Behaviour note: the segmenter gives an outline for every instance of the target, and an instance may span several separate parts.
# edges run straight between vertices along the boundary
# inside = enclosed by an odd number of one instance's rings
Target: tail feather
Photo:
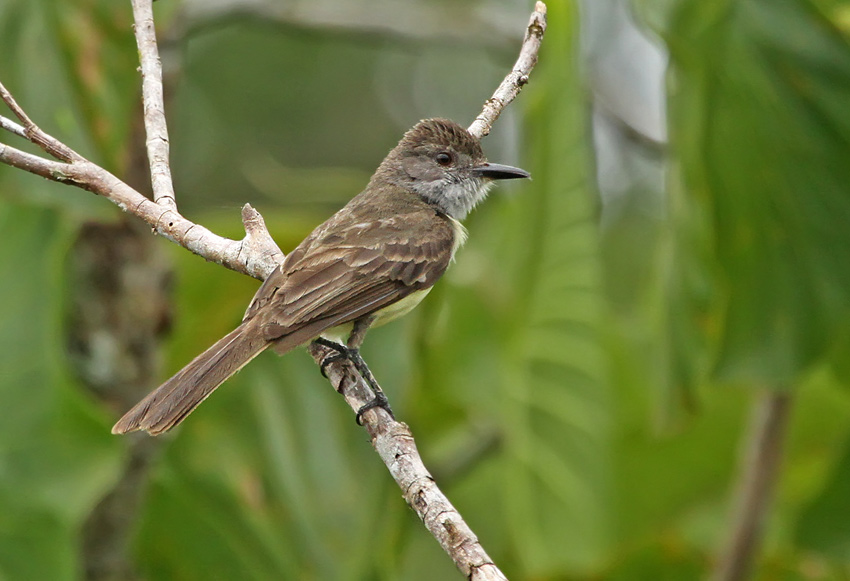
[[[142,429],[153,435],[158,435],[177,425],[215,390],[220,385],[270,345],[249,321],[239,326],[193,360],[175,375],[152,392],[122,417],[112,429],[112,434],[122,434]]]

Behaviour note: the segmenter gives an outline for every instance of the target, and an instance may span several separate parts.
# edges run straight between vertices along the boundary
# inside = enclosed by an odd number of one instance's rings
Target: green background
[[[728,532],[729,500],[750,407],[763,391],[790,390],[794,403],[781,472],[755,579],[850,579],[850,427],[848,310],[850,287],[850,3],[826,0],[645,0],[632,4],[638,17],[669,49],[666,208],[661,216],[627,204],[599,231],[601,208],[595,189],[588,90],[579,63],[580,18],[573,2],[549,1],[549,28],[532,81],[483,143],[491,159],[528,168],[534,181],[502,185],[467,221],[471,239],[428,299],[406,319],[371,332],[363,351],[439,483],[510,579],[693,579],[707,574]],[[444,3],[446,27],[475,30],[468,38],[275,22],[239,14],[187,27],[177,0],[155,4],[166,63],[175,63],[168,106],[175,187],[183,214],[222,235],[241,238],[239,207],[248,201],[261,211],[284,252],[355,194],[404,130],[422,117],[447,116],[467,125],[513,63],[531,2],[516,11],[515,38],[488,29],[482,16],[499,2]],[[266,353],[218,391],[175,434],[165,437],[133,526],[132,557],[146,579],[453,579],[460,575],[409,509],[347,409],[303,351],[280,358]],[[104,199],[2,166],[0,181],[0,581],[81,578],[81,524],[123,471],[128,441],[108,433],[118,413],[81,386],[64,351],[68,329],[69,256],[78,228],[87,220],[115,221],[120,212]],[[139,114],[139,82],[129,3],[110,0],[4,0],[0,5],[0,78],[41,127],[120,176],[127,171]],[[157,240],[176,272],[173,331],[163,346],[163,379],[237,324],[258,283]],[[4,134],[4,142],[25,148],[20,139]]]

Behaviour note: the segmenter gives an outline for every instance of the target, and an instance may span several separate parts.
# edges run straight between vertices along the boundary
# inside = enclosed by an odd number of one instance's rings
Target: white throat
[[[442,180],[429,181],[417,180],[410,184],[410,188],[430,203],[438,207],[451,217],[457,220],[463,220],[472,209],[485,198],[493,182],[476,177],[458,178],[450,173]]]

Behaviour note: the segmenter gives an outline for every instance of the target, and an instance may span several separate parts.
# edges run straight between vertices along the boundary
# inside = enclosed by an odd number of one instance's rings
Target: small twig
[[[20,121],[23,125],[23,137],[35,144],[50,155],[65,162],[72,162],[85,159],[67,146],[44,132],[35,124],[17,103],[11,94],[1,82],[0,84],[0,97]],[[18,131],[4,125],[4,129],[8,129],[14,133],[20,135]]]
[[[0,116],[0,127],[4,130],[12,133],[22,138],[27,139],[26,131],[24,127],[13,121],[3,116]]]
[[[132,0],[134,20],[134,32],[137,42],[141,67],[144,120],[146,136],[146,144],[151,173],[151,182],[155,203],[175,210],[177,205],[169,163],[169,140],[165,112],[161,61],[159,56],[153,15],[152,0]]]
[[[285,257],[271,236],[260,213],[249,204],[245,204],[242,209],[241,215],[246,234],[245,238],[241,242],[240,255],[244,256],[245,264],[248,269],[259,271],[266,271],[271,265],[275,266],[283,262]]]
[[[34,123],[25,112],[17,103],[9,91],[0,83],[0,98],[6,103],[9,108],[22,123],[27,127],[35,127]]]
[[[770,506],[779,470],[784,440],[791,408],[791,396],[789,392],[772,390],[758,395],[749,424],[745,451],[741,458],[739,476],[733,504],[730,533],[711,577],[711,581],[741,581],[747,579],[760,544],[763,522]]]
[[[519,93],[524,85],[528,83],[530,74],[537,62],[539,50],[546,27],[546,5],[542,2],[538,1],[530,18],[523,41],[519,56],[512,70],[505,78],[494,93],[492,97],[485,102],[483,109],[468,129],[471,134],[480,139],[489,134],[493,124],[498,118],[503,110]]]

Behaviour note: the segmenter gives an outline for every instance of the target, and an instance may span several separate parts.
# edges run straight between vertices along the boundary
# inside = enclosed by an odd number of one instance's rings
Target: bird
[[[241,324],[214,344],[129,410],[111,429],[115,435],[141,430],[156,436],[178,425],[222,383],[269,347],[282,355],[313,340],[335,350],[322,364],[340,358],[348,358],[369,383],[371,376],[358,352],[367,330],[405,315],[420,302],[450,265],[458,249],[468,237],[461,220],[484,198],[495,181],[531,177],[526,170],[487,161],[479,140],[458,124],[445,118],[424,119],[408,130],[375,171],[366,187],[331,217],[313,230],[264,281],[248,306]],[[361,408],[356,416],[359,424],[364,411],[379,405],[392,413],[385,398],[375,384],[376,398]]]

